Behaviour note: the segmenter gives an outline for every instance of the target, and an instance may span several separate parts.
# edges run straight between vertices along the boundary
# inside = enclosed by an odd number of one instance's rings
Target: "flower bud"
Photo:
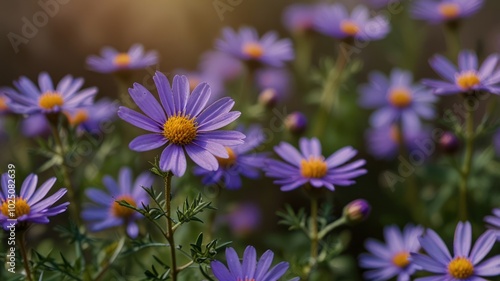
[[[442,151],[446,153],[451,154],[455,153],[459,150],[460,146],[460,143],[458,139],[453,133],[449,132],[445,132],[441,137],[439,140],[439,146]]]
[[[264,90],[259,94],[258,101],[262,106],[267,107],[274,107],[277,103],[279,98],[277,93],[275,89],[269,88],[268,88]]]
[[[292,112],[292,113],[288,115],[285,119],[284,124],[285,122],[285,127],[293,134],[299,135],[303,133],[304,133],[307,128],[307,120],[304,114],[300,112]]]
[[[366,200],[362,199],[358,199],[353,201],[344,207],[343,214],[343,215],[347,220],[347,221],[351,223],[355,223],[360,222],[366,219],[369,215],[371,211],[371,207],[370,205]]]

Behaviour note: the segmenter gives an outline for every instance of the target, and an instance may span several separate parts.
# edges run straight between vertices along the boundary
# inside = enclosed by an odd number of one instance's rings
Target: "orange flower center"
[[[404,88],[395,88],[390,91],[388,97],[390,104],[398,108],[404,108],[410,105],[412,101],[412,97],[411,93],[408,89]]]
[[[474,272],[474,267],[472,263],[466,258],[462,257],[458,257],[454,259],[448,264],[448,271],[451,276],[458,279],[466,279],[472,276]]]
[[[8,109],[7,102],[7,101],[6,97],[0,96],[0,111],[4,111]]]
[[[124,218],[128,218],[133,215],[134,211],[133,209],[123,206],[116,202],[114,202],[111,209],[112,214],[116,217]],[[137,207],[137,205],[135,201],[131,196],[127,195],[122,195],[117,198],[116,201],[125,201],[132,206]]]
[[[131,60],[131,58],[129,54],[127,53],[120,53],[116,55],[113,61],[114,64],[119,67],[126,67],[130,64]]]
[[[302,176],[308,178],[320,178],[324,177],[327,173],[327,164],[324,160],[323,157],[316,157],[312,156],[308,159],[303,159],[301,160],[301,164],[300,171]]]
[[[454,3],[442,3],[438,8],[440,14],[444,17],[448,19],[456,18],[458,16],[460,12],[460,8],[458,4]]]
[[[341,31],[345,33],[350,36],[354,36],[359,33],[360,29],[358,25],[354,22],[350,20],[345,20],[341,22],[341,26],[340,27]]]
[[[253,59],[257,59],[261,58],[264,52],[263,48],[262,47],[259,43],[251,42],[250,43],[246,43],[243,47],[243,53]]]
[[[394,255],[392,260],[393,264],[401,268],[403,268],[409,265],[410,263],[409,259],[410,255],[408,252],[404,251],[402,252],[400,252]]]
[[[456,78],[456,82],[458,86],[465,90],[469,90],[473,87],[479,84],[480,84],[481,80],[480,79],[475,71],[465,71],[457,76]]]
[[[29,214],[30,210],[30,206],[28,205],[27,201],[22,198],[18,197],[16,197],[15,202],[9,202],[9,200],[5,200],[2,204],[1,209],[2,214],[6,216],[10,219],[16,219],[24,215]],[[15,203],[10,205],[8,203]]]
[[[177,145],[185,145],[190,144],[194,140],[197,135],[197,125],[194,118],[189,118],[189,116],[178,115],[168,118],[164,125],[163,135],[168,139],[169,143],[170,142]]]
[[[49,91],[44,93],[39,97],[39,106],[44,109],[49,110],[50,110],[57,106],[61,107],[64,103],[64,100],[61,94],[57,92],[53,92]]]
[[[70,115],[70,114],[67,115],[69,123],[73,126],[77,126],[85,122],[89,119],[89,116],[87,111],[83,109],[78,109],[74,115]]]
[[[227,147],[225,147],[228,154],[229,155],[228,158],[222,158],[216,157],[220,166],[223,167],[229,167],[235,164],[237,159],[237,155],[231,148]]]

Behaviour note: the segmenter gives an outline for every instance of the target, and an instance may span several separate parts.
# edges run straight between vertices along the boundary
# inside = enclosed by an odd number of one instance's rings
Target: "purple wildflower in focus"
[[[432,68],[446,81],[424,79],[422,83],[433,89],[434,94],[441,95],[447,95],[465,93],[479,91],[483,91],[495,94],[500,94],[500,72],[497,68],[499,58],[497,54],[490,55],[479,68],[478,63],[478,59],[476,53],[466,50],[460,52],[458,59],[458,69],[447,59],[440,55],[436,55],[429,61]]]
[[[372,239],[366,241],[365,246],[370,253],[361,254],[359,258],[359,263],[361,267],[368,269],[364,274],[365,280],[380,281],[389,280],[397,275],[397,281],[410,281],[410,278],[420,267],[411,261],[410,256],[412,252],[418,252],[421,247],[418,238],[423,232],[424,229],[420,226],[415,226],[408,224],[401,232],[397,226],[386,226],[384,229],[385,244]]]
[[[382,16],[376,16],[370,19],[370,13],[367,7],[360,5],[354,8],[350,15],[343,4],[337,3],[330,5],[326,5],[319,9],[316,15],[314,23],[316,31],[340,40],[352,38],[367,41],[371,41],[383,39],[390,32],[390,26],[386,18]]]
[[[29,116],[22,120],[21,125],[21,132],[24,136],[29,138],[42,137],[48,137],[51,133],[50,123],[49,122],[44,114],[35,114]]]
[[[398,155],[401,142],[402,140],[406,148],[410,153],[415,149],[421,150],[417,144],[420,143],[425,143],[425,141],[430,139],[430,134],[425,128],[416,130],[412,128],[402,130],[404,131],[403,136],[395,124],[378,128],[372,128],[368,129],[365,136],[366,140],[366,145],[368,152],[378,159],[384,159],[389,160],[393,159]]]
[[[114,120],[116,116],[117,104],[107,99],[104,99],[97,102],[90,106],[80,108],[65,113],[71,126],[77,127],[79,131],[87,132],[92,134],[96,134],[102,132],[107,122],[110,122]]]
[[[370,119],[371,125],[376,128],[402,122],[403,128],[418,129],[421,125],[421,119],[431,119],[435,117],[435,112],[433,104],[437,99],[431,92],[419,86],[413,84],[413,78],[411,72],[398,69],[394,69],[388,78],[379,72],[374,72],[369,75],[369,84],[362,85],[360,88],[360,105],[366,108],[376,109]]]
[[[250,280],[255,281],[276,281],[282,277],[285,274],[289,267],[289,262],[281,262],[270,269],[273,260],[274,254],[271,250],[266,251],[257,262],[257,256],[255,248],[249,245],[245,250],[241,264],[237,252],[232,248],[226,248],[226,256],[228,267],[225,266],[222,262],[215,260],[211,262],[212,271],[216,278],[220,281]],[[293,279],[289,281],[298,281],[299,277]]]
[[[230,28],[224,28],[222,38],[216,41],[216,45],[217,49],[243,61],[276,67],[280,67],[284,65],[284,63],[293,59],[294,57],[294,53],[290,39],[283,39],[279,40],[276,32],[269,32],[263,35],[260,39],[257,32],[254,28],[247,27],[243,27],[237,32]]]
[[[350,160],[357,154],[357,151],[351,147],[344,147],[325,159],[321,152],[321,144],[317,138],[308,139],[306,138],[301,138],[299,143],[300,147],[300,152],[290,144],[282,142],[274,148],[275,151],[285,162],[272,159],[267,160],[265,167],[266,176],[278,179],[273,183],[281,185],[281,191],[289,191],[306,184],[310,184],[316,188],[325,187],[332,191],[335,190],[335,185],[344,186],[348,186],[356,183],[353,179],[368,172],[360,168],[367,162],[364,160],[359,160],[346,164]]]
[[[304,33],[312,31],[314,28],[314,19],[318,11],[322,5],[293,4],[284,9],[283,16],[283,24],[290,32],[295,33]]]
[[[500,255],[495,256],[483,262],[481,262],[494,246],[496,238],[494,231],[488,231],[480,236],[471,251],[472,237],[472,231],[470,222],[459,222],[456,228],[454,240],[454,256],[451,255],[446,245],[436,232],[430,229],[426,230],[425,234],[419,238],[420,243],[426,254],[416,253],[411,253],[411,259],[413,263],[421,268],[421,270],[436,274],[433,276],[414,279],[416,281],[437,281],[448,280],[453,281],[486,280],[480,277],[497,276],[500,274]]]
[[[8,186],[11,184],[9,174],[5,173],[1,177],[1,187],[0,202],[1,204],[0,223],[5,230],[9,230],[8,226],[12,224],[11,219],[18,219],[14,223],[17,227],[26,227],[28,223],[47,224],[49,221],[48,217],[57,215],[66,211],[69,201],[53,207],[54,203],[64,196],[67,191],[64,187],[60,189],[50,196],[46,197],[48,193],[56,181],[55,177],[50,178],[37,188],[38,176],[34,174],[28,175],[21,186],[20,193],[15,195],[15,211],[11,213],[9,205],[9,197]]]
[[[237,189],[241,188],[242,184],[241,176],[252,179],[256,179],[260,177],[260,171],[266,158],[266,153],[256,153],[253,150],[264,142],[264,135],[261,128],[258,126],[254,126],[242,132],[246,135],[245,143],[233,146],[226,146],[225,148],[229,157],[227,158],[222,158],[216,157],[219,164],[218,170],[212,171],[208,170],[201,167],[197,167],[193,170],[195,175],[203,177],[202,183],[206,185],[217,184],[215,183],[223,182],[225,188],[230,189]]]
[[[152,51],[144,52],[144,48],[141,44],[136,44],[131,46],[128,52],[120,52],[110,47],[106,47],[102,49],[100,57],[93,55],[89,56],[86,61],[89,68],[90,69],[96,72],[105,73],[111,73],[121,71],[138,69],[142,69],[158,63],[158,55],[156,51]]]
[[[72,110],[83,106],[87,106],[93,104],[93,99],[97,92],[95,87],[80,90],[84,82],[83,78],[78,78],[74,79],[71,75],[67,75],[54,87],[52,80],[47,73],[43,72],[39,74],[38,87],[30,80],[26,77],[22,77],[17,81],[13,82],[18,91],[8,91],[4,93],[11,99],[9,106],[13,112],[24,114],[51,113],[57,113],[63,111]]]
[[[143,218],[141,214],[129,208],[120,205],[115,201],[125,201],[129,204],[138,208],[142,208],[142,204],[148,204],[149,197],[143,187],[149,188],[153,184],[154,178],[152,174],[148,172],[144,172],[139,175],[135,181],[132,176],[131,168],[125,167],[120,169],[118,178],[118,182],[108,175],[104,176],[103,183],[107,189],[107,193],[98,188],[88,188],[85,192],[88,198],[94,202],[85,204],[81,215],[84,221],[90,222],[90,231],[100,231],[109,228],[124,225],[128,235],[132,238],[138,237],[139,229],[136,221]]]
[[[412,16],[416,19],[427,21],[433,24],[443,23],[457,20],[469,17],[479,11],[483,5],[483,0],[420,0],[415,2],[411,10]]]
[[[189,82],[186,76],[174,76],[172,88],[166,76],[158,71],[153,78],[157,89],[161,105],[145,87],[137,83],[129,91],[133,100],[144,113],[143,114],[122,106],[118,109],[118,116],[127,122],[133,125],[150,132],[150,133],[137,137],[129,143],[129,148],[135,151],[148,151],[167,145],[160,157],[159,166],[164,171],[170,171],[175,175],[180,177],[184,174],[187,166],[185,152],[198,165],[210,171],[215,171],[220,167],[216,158],[228,158],[229,156],[225,147],[241,144],[245,137],[241,132],[222,130],[218,130],[240,117],[240,112],[230,111],[235,102],[230,98],[222,98],[206,107],[211,95],[209,86],[205,83],[200,84],[190,93],[189,88]]]
[[[485,222],[489,224],[488,227],[494,231],[496,231],[495,232],[497,236],[497,240],[500,241],[500,208],[497,208],[492,210],[493,215],[489,216],[486,216],[484,219]]]

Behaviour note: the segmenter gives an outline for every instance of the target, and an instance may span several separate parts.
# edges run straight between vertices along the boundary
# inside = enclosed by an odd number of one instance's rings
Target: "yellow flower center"
[[[67,117],[69,122],[72,126],[76,126],[85,122],[88,120],[89,116],[87,111],[83,109],[78,109],[74,115],[67,114]]]
[[[168,118],[164,125],[163,135],[168,139],[169,143],[170,142],[177,145],[186,145],[191,143],[195,138],[197,134],[197,125],[194,118],[189,118],[189,116],[178,115]]]
[[[120,53],[116,55],[113,61],[114,64],[119,67],[126,67],[130,64],[131,60],[131,58],[128,53]]]
[[[57,106],[61,107],[64,103],[64,100],[61,94],[57,92],[53,92],[49,91],[42,94],[39,98],[39,106],[44,109],[49,110],[50,110]]]
[[[358,25],[354,22],[349,20],[344,20],[343,22],[342,20],[340,27],[341,31],[345,33],[350,36],[354,36],[359,33],[360,29]]]
[[[137,205],[135,201],[131,196],[127,195],[123,195],[116,198],[116,200],[113,204],[111,210],[112,214],[116,217],[124,218],[128,218],[133,215],[134,211],[133,209],[126,207],[122,206],[118,203],[116,201],[125,201],[132,206],[137,207]]]
[[[15,204],[9,206],[9,203],[13,203],[8,201],[10,200],[5,200],[2,204],[1,210],[3,215],[7,216],[10,219],[16,219],[24,215],[29,214],[30,210],[30,207],[27,202],[23,198],[17,197],[15,200]]]
[[[308,159],[303,159],[301,160],[301,164],[300,171],[302,176],[308,178],[321,178],[325,176],[327,172],[327,164],[324,160],[323,157],[316,157],[312,156]]]
[[[400,130],[397,125],[393,125],[390,130],[390,139],[393,141],[398,144],[401,144],[402,140],[402,135]]]
[[[411,93],[408,89],[404,88],[394,88],[389,92],[388,99],[391,105],[392,105],[399,108],[404,108],[410,105],[412,101],[412,97]]]
[[[253,42],[249,42],[251,43],[246,43],[243,47],[243,53],[247,55],[251,58],[255,59],[259,59],[263,55],[264,51],[261,45],[257,43]]]
[[[226,168],[231,166],[234,165],[237,159],[237,155],[231,148],[227,147],[225,147],[228,154],[229,155],[228,158],[222,158],[216,157],[220,166],[222,167],[226,167]]]
[[[481,80],[480,79],[475,71],[467,71],[460,74],[456,77],[456,82],[458,86],[465,90],[469,90],[473,87],[479,84],[480,84]]]
[[[4,111],[8,109],[7,102],[7,101],[6,97],[0,96],[0,111]]]
[[[458,257],[454,259],[448,264],[448,271],[451,276],[458,279],[466,279],[472,276],[474,272],[474,267],[472,263],[466,258],[462,257]]]
[[[404,251],[402,252],[400,252],[394,255],[392,260],[393,264],[401,268],[403,268],[409,265],[410,263],[409,259],[410,255],[408,252]]]
[[[454,3],[444,3],[440,5],[439,5],[438,9],[440,14],[444,17],[448,19],[454,18],[458,16],[460,12],[460,8],[458,4]]]

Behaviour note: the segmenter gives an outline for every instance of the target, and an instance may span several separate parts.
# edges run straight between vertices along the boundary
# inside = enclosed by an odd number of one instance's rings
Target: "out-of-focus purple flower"
[[[116,117],[116,111],[118,108],[117,104],[107,99],[103,99],[90,106],[84,107],[74,110],[70,112],[66,112],[66,115],[70,124],[71,125],[78,128],[79,130],[93,134],[96,134],[102,132],[103,126],[108,122],[113,121]]]
[[[275,67],[279,67],[283,66],[285,62],[292,60],[294,57],[294,53],[290,39],[283,39],[279,40],[276,32],[269,32],[265,34],[260,39],[257,32],[255,29],[247,27],[243,27],[237,32],[230,28],[224,28],[222,38],[216,41],[216,45],[217,49],[243,61],[248,62],[261,64]]]
[[[30,80],[26,77],[22,77],[17,81],[13,82],[18,91],[6,91],[5,93],[10,100],[8,105],[13,112],[24,114],[53,113],[57,113],[62,111],[71,110],[84,106],[91,105],[97,92],[95,87],[80,90],[84,82],[83,78],[74,78],[70,75],[64,76],[55,88],[52,81],[47,73],[43,72],[39,74],[38,87]]]
[[[10,110],[8,104],[10,101],[10,99],[6,96],[6,92],[12,92],[13,90],[9,88],[5,87],[0,87],[0,116],[4,115],[10,112]]]
[[[496,238],[494,231],[487,231],[480,236],[471,251],[472,237],[472,231],[470,222],[459,222],[456,228],[454,239],[454,254],[452,257],[446,245],[436,232],[428,228],[425,234],[419,238],[419,242],[425,251],[426,255],[417,252],[411,253],[411,261],[422,269],[421,270],[432,273],[436,276],[419,278],[415,279],[417,281],[432,281],[451,280],[455,281],[468,280],[486,280],[480,277],[498,276],[500,273],[500,255],[495,256],[483,262],[481,262],[494,246]]]
[[[227,223],[231,231],[234,235],[241,236],[245,236],[255,231],[259,226],[261,222],[262,217],[262,213],[260,208],[254,203],[249,202],[245,202],[230,207],[227,214],[221,216],[218,222],[221,223]]]
[[[431,92],[419,86],[413,84],[413,78],[411,72],[398,69],[394,69],[388,78],[379,72],[372,72],[369,76],[369,84],[362,85],[360,88],[360,105],[366,108],[377,109],[371,116],[370,120],[372,127],[382,127],[394,124],[401,121],[404,128],[418,129],[421,125],[421,119],[431,119],[435,117],[435,111],[432,105],[437,99]]]
[[[314,26],[314,19],[320,7],[318,4],[314,5],[302,4],[292,4],[287,7],[284,11],[283,16],[283,21],[284,25],[290,32],[295,33],[304,33],[312,31]]]
[[[187,77],[191,93],[198,85],[202,83],[206,83],[210,86],[211,92],[211,96],[210,101],[214,101],[222,96],[224,92],[224,82],[220,79],[213,75],[206,74],[202,72],[196,71],[188,71],[183,69],[179,69],[174,72],[178,75],[183,75]]]
[[[401,233],[397,226],[386,226],[384,229],[384,236],[387,244],[383,244],[378,241],[372,239],[366,240],[365,247],[369,250],[370,254],[361,254],[359,258],[359,263],[361,267],[369,269],[364,275],[365,279],[375,281],[390,280],[397,275],[397,280],[404,281],[410,281],[410,276],[414,274],[416,270],[421,268],[410,260],[410,253],[419,251],[421,247],[418,238],[423,232],[422,226],[415,226],[408,224]]]
[[[143,187],[150,188],[154,180],[153,174],[147,172],[141,173],[134,182],[131,169],[126,167],[120,169],[118,182],[108,175],[104,176],[103,181],[104,186],[108,189],[106,193],[100,189],[92,188],[86,189],[86,196],[94,202],[86,204],[82,213],[82,218],[91,223],[91,231],[100,231],[105,229],[122,225],[126,226],[126,230],[128,235],[133,238],[137,237],[139,232],[139,228],[136,221],[143,218],[141,214],[129,208],[120,205],[115,201],[125,201],[129,204],[138,208],[142,208],[142,204],[148,204],[149,198]]]
[[[495,150],[497,156],[500,156],[500,130],[499,130],[494,134],[493,139],[493,146]]]
[[[417,144],[425,145],[426,140],[430,140],[429,132],[425,128],[417,130],[413,129],[404,129],[404,135],[402,135],[399,129],[394,125],[377,128],[372,128],[367,130],[366,135],[366,145],[368,152],[378,159],[384,159],[389,160],[394,158],[398,155],[401,141],[404,141],[405,146],[408,151],[411,152],[415,149],[421,149]]]
[[[119,52],[115,49],[110,47],[106,47],[102,49],[100,58],[99,56],[92,55],[87,58],[87,65],[91,70],[102,73],[110,73],[128,70],[141,69],[158,63],[158,56],[156,51],[152,51],[144,52],[144,48],[141,44],[136,44],[131,46],[128,52]]]
[[[371,211],[371,206],[366,200],[362,199],[358,199],[351,202],[345,206],[343,211],[343,215],[347,220],[347,221],[351,223],[355,223],[360,222],[366,219],[369,215]]]
[[[225,187],[228,189],[237,189],[241,188],[242,184],[241,176],[252,179],[260,178],[260,173],[259,171],[262,167],[267,154],[263,153],[257,153],[252,151],[264,141],[264,136],[262,130],[259,126],[254,126],[242,131],[246,136],[245,143],[234,146],[226,146],[225,148],[229,157],[227,158],[222,158],[216,157],[219,164],[218,170],[210,171],[201,167],[197,167],[193,170],[195,175],[203,177],[202,180],[203,184],[208,185],[223,182]]]
[[[307,119],[305,115],[302,113],[297,111],[291,113],[285,118],[284,123],[285,127],[293,134],[298,135],[304,133],[307,128]]]
[[[144,113],[143,114],[122,106],[118,109],[118,116],[130,124],[150,132],[150,133],[137,137],[129,143],[129,147],[135,151],[148,151],[167,145],[160,156],[159,167],[164,171],[170,171],[176,176],[182,176],[185,172],[187,164],[185,153],[199,166],[211,171],[216,171],[219,167],[219,163],[216,158],[229,158],[228,152],[225,147],[241,144],[245,137],[242,133],[235,131],[219,130],[240,117],[240,112],[230,111],[235,102],[229,98],[223,98],[205,107],[211,95],[209,85],[205,83],[199,84],[191,94],[189,87],[189,82],[186,76],[174,76],[172,88],[166,76],[158,71],[153,78],[161,103],[161,105],[145,87],[137,83],[129,91],[133,100]]]
[[[315,29],[319,32],[337,39],[344,39],[353,38],[368,41],[383,39],[390,32],[390,26],[386,18],[382,16],[376,16],[370,19],[370,14],[368,8],[362,5],[356,6],[349,16],[349,14],[346,8],[343,4],[337,3],[335,4],[322,6],[317,12],[314,23]]]
[[[289,267],[289,262],[281,262],[270,269],[274,255],[271,249],[265,252],[258,261],[256,251],[254,247],[248,246],[245,250],[241,263],[236,251],[232,248],[226,248],[226,256],[228,267],[225,266],[222,262],[215,260],[211,262],[212,271],[218,281],[245,281],[249,280],[262,281],[277,281],[285,274]],[[289,281],[298,281],[299,277],[293,279]]]
[[[454,21],[469,17],[479,11],[483,5],[484,0],[420,0],[414,2],[411,12],[414,18],[427,21],[433,24],[437,24],[445,22]]]
[[[271,90],[275,92],[277,97],[277,101],[281,101],[285,99],[289,95],[290,89],[291,77],[290,73],[285,69],[267,68],[256,71],[256,78],[257,86],[261,92],[268,90]]]
[[[50,123],[49,122],[44,114],[34,114],[36,115],[31,115],[24,119],[21,123],[21,131],[23,135],[29,138],[42,137],[48,137],[51,133]]]
[[[497,240],[500,241],[500,208],[497,208],[492,210],[493,215],[489,216],[486,216],[484,219],[485,222],[488,223],[488,228],[492,229],[496,233],[497,237]]]
[[[458,69],[447,59],[440,55],[436,55],[429,61],[432,67],[445,81],[438,80],[424,79],[422,83],[433,89],[434,94],[443,95],[447,95],[472,92],[479,91],[483,91],[495,94],[500,94],[500,72],[497,68],[499,58],[497,54],[490,55],[479,68],[477,55],[472,51],[464,50],[460,52],[458,59]]]
[[[288,143],[282,142],[274,148],[275,152],[286,162],[270,159],[266,160],[265,172],[267,177],[278,178],[274,183],[280,185],[282,191],[289,191],[297,188],[303,185],[308,184],[316,188],[325,187],[334,192],[336,185],[341,186],[349,186],[355,183],[354,179],[359,176],[366,174],[367,170],[360,168],[367,162],[361,159],[347,164],[358,152],[351,147],[344,147],[325,159],[321,152],[321,144],[317,138],[308,139],[302,137],[299,142],[300,152]]]
[[[233,80],[239,77],[243,74],[244,70],[244,66],[241,61],[228,54],[218,51],[211,51],[203,54],[199,65],[200,72],[207,76],[212,76],[216,79],[223,81],[223,83]]]
[[[451,154],[458,152],[460,148],[460,142],[456,135],[451,132],[448,132],[448,131],[443,133],[439,140],[439,146],[442,151],[446,153]]]
[[[11,185],[10,178],[8,172],[1,175],[1,185],[0,204],[1,202],[0,223],[5,230],[9,230],[9,226],[13,223],[16,225],[16,229],[27,227],[28,223],[47,224],[49,221],[48,217],[57,215],[65,211],[70,203],[66,202],[54,207],[54,203],[64,196],[67,191],[65,188],[61,188],[53,194],[45,198],[48,193],[56,181],[55,177],[49,179],[37,188],[38,176],[34,174],[28,175],[22,184],[19,195],[13,194],[16,198],[10,198],[9,186]],[[14,205],[14,211],[11,211],[9,205]],[[18,221],[11,222],[14,218]]]

